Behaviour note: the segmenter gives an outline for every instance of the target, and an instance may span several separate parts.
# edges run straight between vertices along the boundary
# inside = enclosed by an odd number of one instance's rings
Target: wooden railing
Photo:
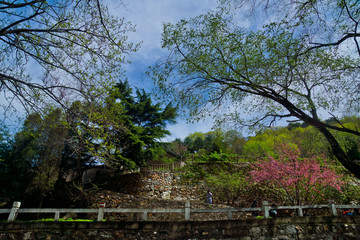
[[[184,214],[184,221],[191,221],[191,213],[226,213],[228,220],[232,219],[232,214],[238,212],[261,212],[264,218],[270,218],[270,210],[274,209],[279,210],[288,210],[297,211],[297,216],[301,217],[304,216],[303,210],[308,209],[329,209],[332,216],[338,216],[338,209],[360,209],[360,205],[335,205],[334,203],[318,205],[281,206],[270,206],[267,201],[264,201],[261,208],[260,207],[252,208],[228,208],[216,209],[212,208],[206,209],[190,209],[190,202],[185,202],[185,207],[176,209],[151,209],[129,208],[120,209],[116,208],[105,208],[105,204],[100,204],[100,208],[96,209],[54,208],[28,208],[20,209],[21,202],[14,202],[12,209],[0,209],[0,214],[9,214],[7,221],[12,222],[16,220],[18,214],[29,213],[37,214],[48,213],[54,214],[54,220],[59,222],[60,214],[69,213],[97,213],[97,221],[103,221],[105,213],[137,213],[141,214],[141,221],[148,221],[148,213],[177,213]]]

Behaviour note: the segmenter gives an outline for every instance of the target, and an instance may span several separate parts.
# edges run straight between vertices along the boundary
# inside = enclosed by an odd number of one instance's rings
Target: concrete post
[[[148,213],[149,212],[145,211],[142,213],[142,221],[147,221]]]
[[[15,221],[17,216],[17,212],[21,205],[21,202],[15,201],[13,204],[11,211],[8,218],[8,222],[11,222]]]
[[[330,208],[332,216],[337,216],[338,215],[337,212],[336,207],[334,203],[330,203]]]
[[[103,221],[105,209],[105,205],[106,207],[105,203],[100,203],[99,206],[98,216],[97,221],[99,222]]]
[[[269,205],[268,201],[263,201],[262,204],[262,210],[264,213],[264,218],[269,218]]]
[[[97,221],[99,222],[103,221],[104,215],[104,208],[99,208],[98,212],[98,216]]]
[[[60,216],[60,212],[59,211],[55,212],[54,222],[55,221],[59,221]]]
[[[298,212],[298,216],[303,217],[303,211],[301,207],[300,206],[297,210]]]
[[[230,209],[228,212],[228,220],[231,220],[232,218],[232,211]]]
[[[186,202],[185,205],[185,221],[189,221],[190,219],[190,202]]]

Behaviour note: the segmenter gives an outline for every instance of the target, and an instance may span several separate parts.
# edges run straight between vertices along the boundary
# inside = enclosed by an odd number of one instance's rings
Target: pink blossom
[[[253,182],[264,184],[283,189],[286,193],[291,203],[297,204],[310,202],[315,198],[314,194],[319,198],[324,198],[323,190],[327,188],[332,188],[340,191],[344,183],[341,179],[342,176],[337,174],[324,159],[324,157],[315,156],[308,158],[300,158],[300,153],[299,149],[285,145],[281,145],[278,149],[279,156],[275,159],[274,157],[268,155],[267,160],[262,160],[252,165],[252,171],[250,171],[250,175]]]

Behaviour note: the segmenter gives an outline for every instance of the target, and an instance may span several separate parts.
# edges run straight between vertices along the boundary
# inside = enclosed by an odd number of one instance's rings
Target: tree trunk
[[[317,127],[322,134],[323,134],[330,144],[333,153],[341,164],[350,172],[354,174],[356,177],[360,179],[360,167],[354,160],[350,159],[343,149],[341,147],[338,142],[328,129],[324,127]]]

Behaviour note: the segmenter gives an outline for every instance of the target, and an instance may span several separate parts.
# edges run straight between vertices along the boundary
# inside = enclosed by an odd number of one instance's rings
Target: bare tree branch
[[[121,74],[124,55],[133,51],[137,48],[127,41],[125,35],[128,31],[132,31],[132,27],[119,18],[110,15],[106,7],[99,0],[81,1],[70,0],[52,1],[35,0],[31,1],[0,1],[0,16],[3,20],[0,25],[0,53],[3,57],[0,65],[1,91],[8,94],[8,99],[16,99],[25,105],[33,97],[32,101],[39,99],[37,95],[42,92],[44,98],[48,97],[59,105],[65,105],[62,101],[66,89],[67,94],[81,95],[87,99],[92,93],[89,89],[94,91],[104,83],[103,73],[107,72],[110,79]],[[31,79],[33,71],[28,67],[35,62],[40,71],[44,73],[46,78]],[[28,88],[27,97],[21,92]],[[15,98],[11,98],[9,94],[19,94]],[[25,76],[31,77],[25,80]],[[21,85],[16,88],[15,84]],[[34,96],[30,96],[32,92]]]

